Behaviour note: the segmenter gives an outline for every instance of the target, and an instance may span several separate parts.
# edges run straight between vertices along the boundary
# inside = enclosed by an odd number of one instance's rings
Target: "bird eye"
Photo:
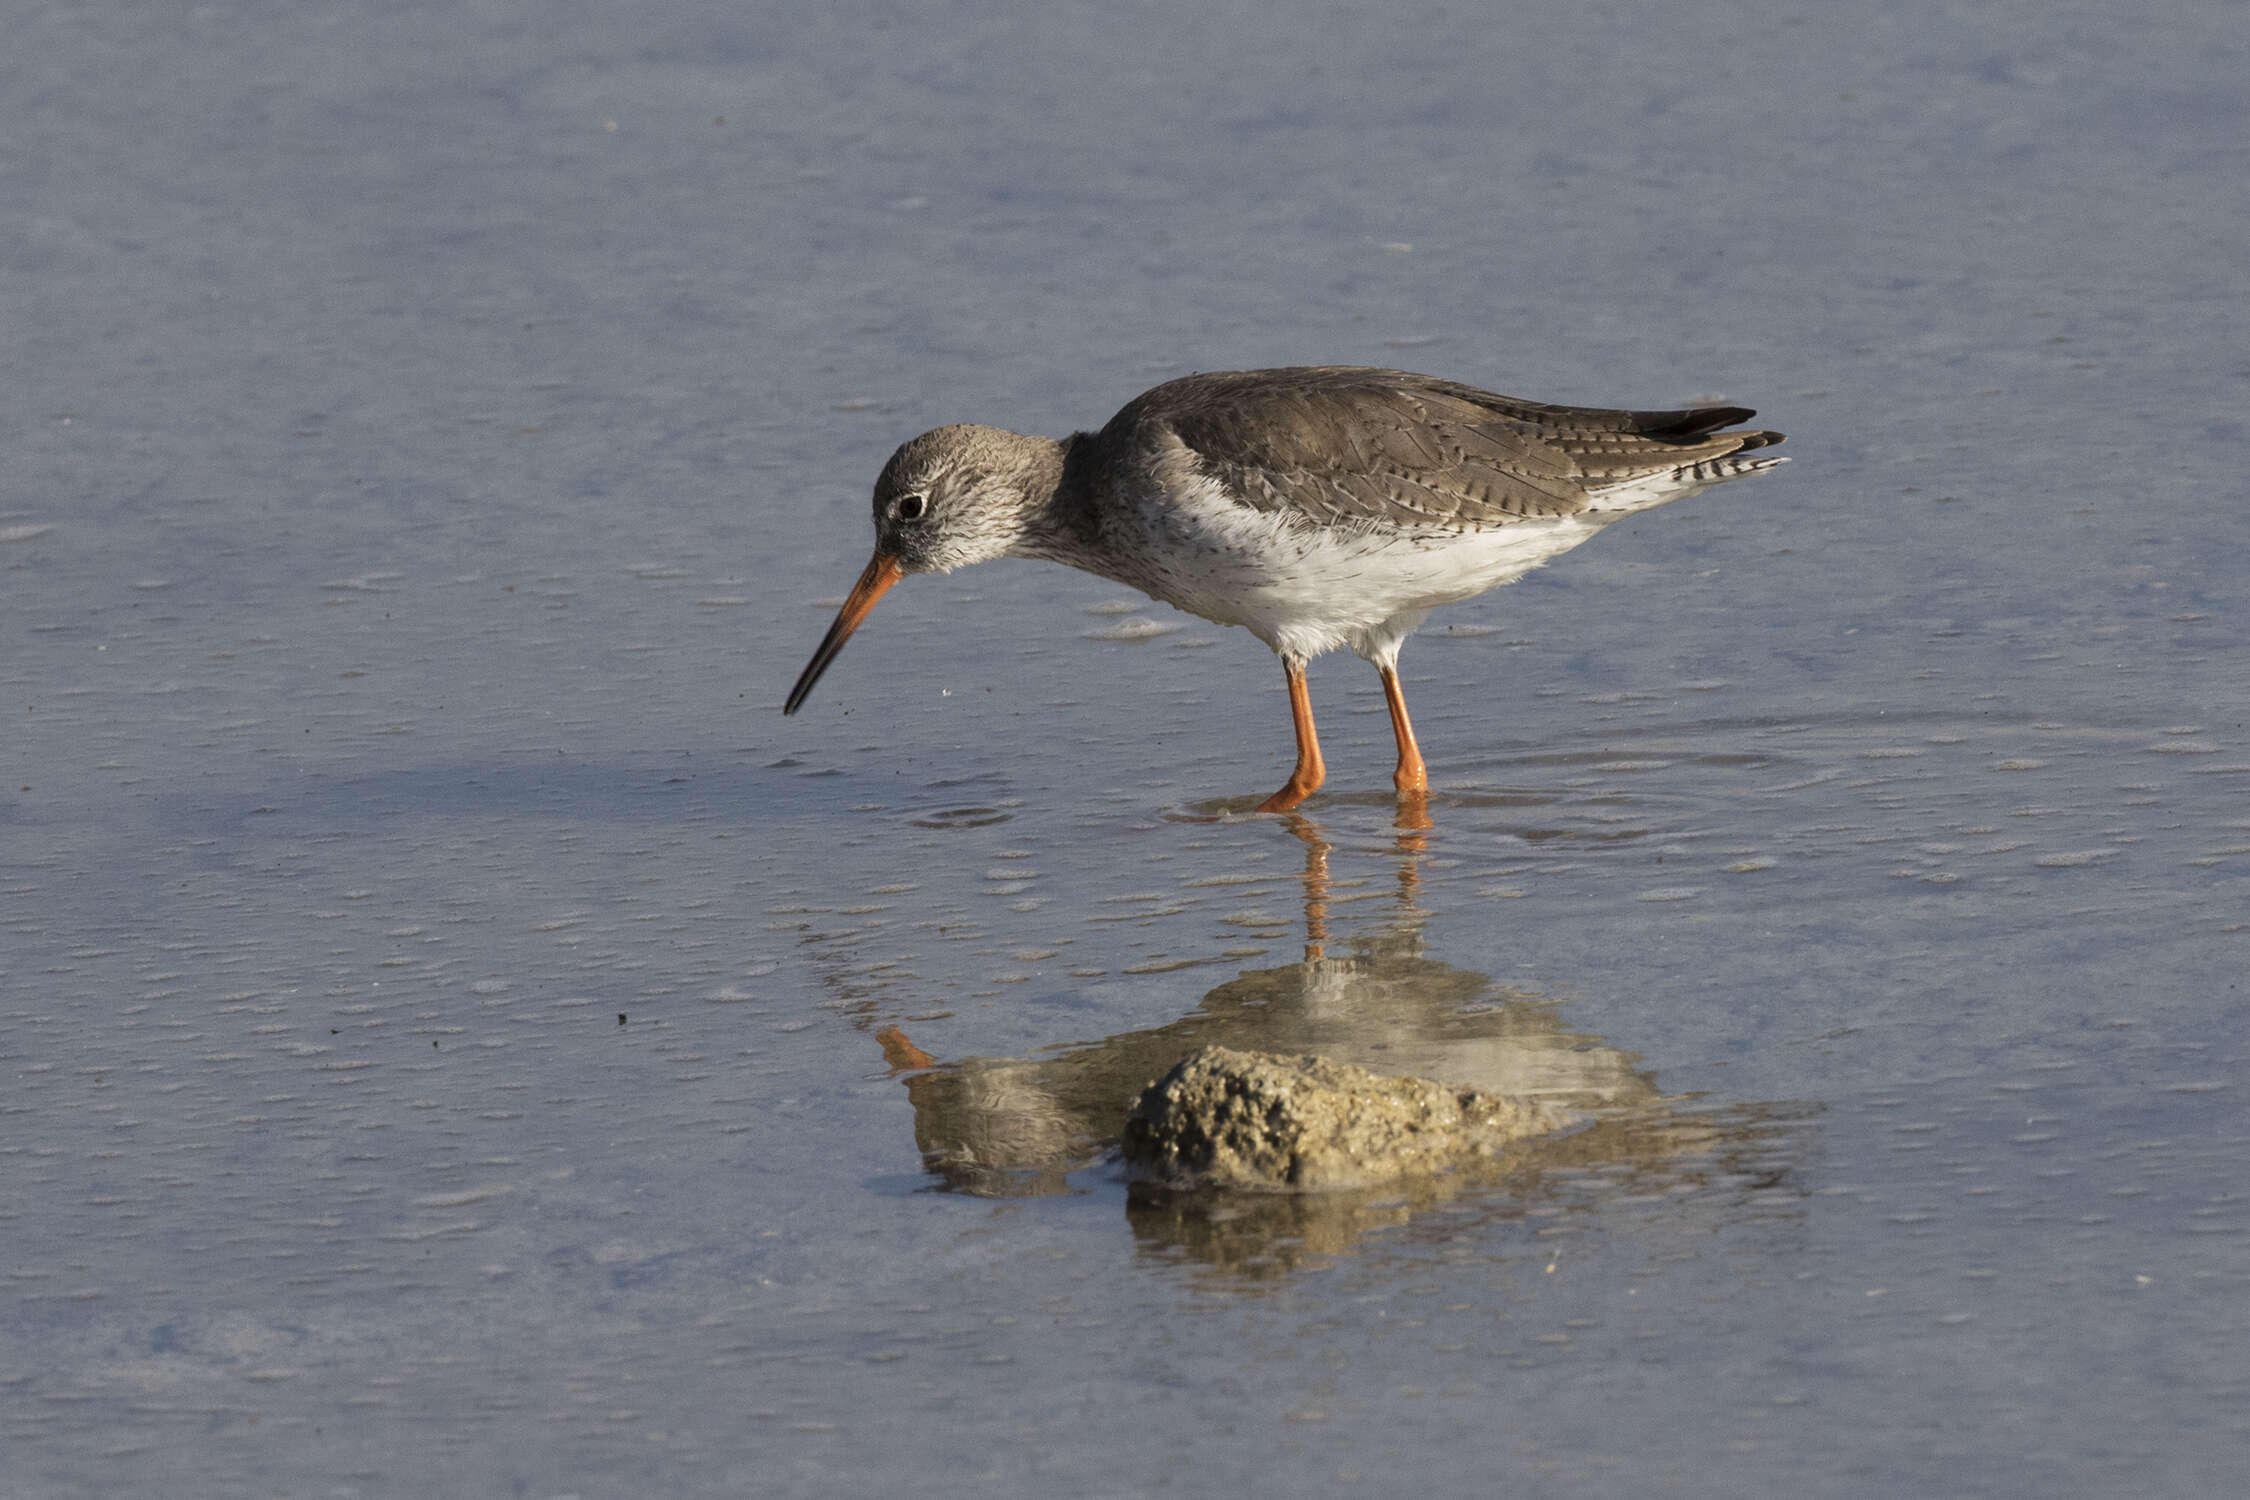
[[[917,494],[910,494],[900,498],[896,505],[896,513],[899,519],[906,521],[913,521],[921,519],[927,510],[927,497]]]

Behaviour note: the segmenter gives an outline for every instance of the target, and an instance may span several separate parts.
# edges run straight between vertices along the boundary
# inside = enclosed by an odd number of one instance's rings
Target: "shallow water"
[[[486,5],[332,15],[279,6],[28,12],[10,24],[0,288],[20,377],[0,395],[0,679],[10,727],[0,880],[0,1495],[1414,1492],[1844,1496],[2237,1492],[2250,1389],[2243,979],[2250,899],[2243,331],[2228,260],[2244,206],[2239,8],[1874,7],[1816,22],[1778,8],[1335,12],[1294,34],[1259,10],[644,6]],[[1288,771],[1281,675],[1257,643],[1060,569],[1007,563],[896,589],[793,720],[775,710],[867,549],[866,486],[897,440],[948,419],[1062,433],[1181,370],[1318,361],[1403,364],[1546,400],[1758,405],[1798,462],[1620,525],[1536,576],[1434,619],[1402,664],[1436,785],[1427,828],[1400,826],[1374,676],[1348,657],[1313,668],[1332,780],[1296,819],[1250,812]],[[1296,1050],[1564,1101],[1594,1120],[1471,1180],[1272,1202],[1129,1191],[1110,1148],[1134,1089],[1202,1042]]]

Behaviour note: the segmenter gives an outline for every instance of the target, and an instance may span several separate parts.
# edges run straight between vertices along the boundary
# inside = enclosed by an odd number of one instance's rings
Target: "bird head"
[[[881,596],[902,577],[915,573],[941,573],[1006,555],[1024,538],[1036,515],[1052,500],[1062,470],[1060,443],[969,423],[931,429],[899,447],[876,480],[872,501],[876,538],[875,553],[785,702],[784,714],[793,714]]]

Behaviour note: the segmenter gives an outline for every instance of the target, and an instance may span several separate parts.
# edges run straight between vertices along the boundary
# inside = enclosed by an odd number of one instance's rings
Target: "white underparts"
[[[1204,478],[1171,493],[1128,496],[1106,517],[1099,551],[1070,556],[1046,547],[1035,552],[1107,576],[1216,623],[1245,627],[1285,658],[1301,661],[1344,646],[1380,667],[1394,666],[1399,645],[1433,609],[1504,585],[1588,540],[1617,519],[1783,461],[1761,455],[1755,459],[1729,458],[1592,492],[1588,509],[1574,516],[1533,518],[1477,529],[1403,529],[1389,524],[1315,525],[1288,513],[1255,509],[1230,496],[1218,483]]]
[[[1430,610],[1503,585],[1587,540],[1615,516],[1606,514],[1532,520],[1478,531],[1406,531],[1387,526],[1312,526],[1283,514],[1250,509],[1207,484],[1200,492],[1132,506],[1118,519],[1137,532],[1112,575],[1190,613],[1249,630],[1284,657],[1301,660],[1345,646],[1378,665],[1394,664],[1399,644]]]

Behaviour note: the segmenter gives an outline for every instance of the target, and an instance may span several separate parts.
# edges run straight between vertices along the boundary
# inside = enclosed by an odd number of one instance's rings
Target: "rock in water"
[[[1387,1076],[1328,1060],[1206,1047],[1191,1055],[1144,1091],[1126,1123],[1121,1146],[1138,1179],[1180,1188],[1213,1186],[1268,1191],[1326,1191],[1360,1188],[1406,1176],[1443,1172],[1496,1158],[1512,1143],[1576,1125],[1583,1117],[1561,1104],[1453,1088],[1421,1078]]]

